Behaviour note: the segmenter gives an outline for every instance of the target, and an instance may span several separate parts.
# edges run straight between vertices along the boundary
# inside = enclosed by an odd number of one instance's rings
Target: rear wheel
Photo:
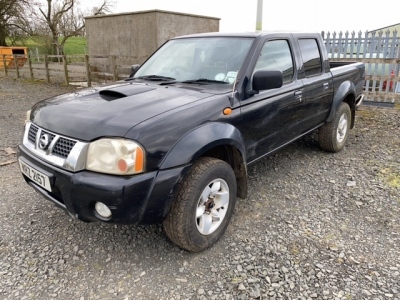
[[[196,252],[201,251],[213,245],[224,233],[228,225],[233,213],[236,200],[236,180],[235,175],[230,165],[225,162],[218,159],[206,157],[199,160],[194,164],[189,172],[180,184],[178,188],[177,194],[170,211],[163,224],[167,236],[177,245],[189,251]]]
[[[341,151],[344,147],[347,139],[350,128],[351,120],[351,112],[350,108],[348,104],[343,102],[339,107],[332,121],[323,125],[319,130],[319,143],[322,149],[332,152],[337,152]]]

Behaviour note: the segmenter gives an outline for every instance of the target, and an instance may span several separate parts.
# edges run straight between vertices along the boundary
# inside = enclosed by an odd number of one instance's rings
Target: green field
[[[87,52],[87,41],[85,37],[70,37],[66,42],[65,46],[64,51],[66,55],[82,54],[86,54],[84,53]]]
[[[71,37],[65,42],[64,53],[67,55],[81,55],[85,54],[87,47],[87,41],[85,37]],[[46,44],[43,39],[35,37],[31,38],[26,38],[18,40],[15,44],[15,46],[25,46],[32,50],[38,47],[39,54],[46,54]],[[7,43],[10,44],[10,42],[8,39]],[[59,40],[61,41],[61,37]]]

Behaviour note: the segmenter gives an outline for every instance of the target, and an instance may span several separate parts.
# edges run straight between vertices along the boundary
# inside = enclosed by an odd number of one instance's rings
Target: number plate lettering
[[[24,174],[34,182],[38,185],[51,192],[51,189],[49,177],[45,175],[33,168],[28,165],[21,160],[19,160],[20,169],[23,174]]]

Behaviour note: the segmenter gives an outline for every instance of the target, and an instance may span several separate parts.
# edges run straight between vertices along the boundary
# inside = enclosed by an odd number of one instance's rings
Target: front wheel
[[[350,128],[351,120],[351,112],[350,108],[348,104],[343,102],[339,107],[332,121],[323,125],[319,130],[319,143],[322,149],[332,152],[337,152],[341,151],[344,147],[347,139]]]
[[[230,165],[223,161],[213,158],[206,157],[198,160],[192,167],[187,175],[179,185],[176,196],[169,212],[163,224],[167,236],[177,245],[189,251],[196,252],[201,251],[211,246],[224,234],[233,213],[236,200],[236,192],[237,188],[235,175]]]

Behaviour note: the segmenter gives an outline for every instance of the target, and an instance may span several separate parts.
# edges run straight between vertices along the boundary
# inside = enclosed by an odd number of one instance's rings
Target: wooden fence
[[[365,62],[366,68],[365,101],[373,101],[393,103],[400,100],[400,39],[397,35],[397,31],[391,32],[380,32],[350,33],[322,32],[326,48],[331,61],[356,61]],[[22,77],[26,78],[43,80],[47,82],[54,82],[89,86],[123,79],[129,76],[131,65],[125,64],[129,62],[136,63],[136,57],[104,56],[75,55],[71,56],[37,56],[33,59],[27,55],[25,65],[21,66],[16,62],[21,60],[21,55],[16,55],[11,58],[4,54],[0,59],[0,76],[10,76],[18,78]]]
[[[66,56],[49,55],[37,56],[33,58],[29,55],[13,55],[13,59],[9,57],[12,55],[2,55],[0,58],[0,76],[20,78],[28,78],[32,80],[42,80],[48,83],[65,83],[67,86],[73,84],[87,86],[98,85],[104,83],[115,81],[126,78],[130,75],[131,65],[122,64],[121,61],[127,62],[130,57],[104,56],[74,55]],[[22,65],[13,63],[13,61],[21,60],[21,58],[25,58],[26,62]],[[92,65],[92,60],[97,62]]]
[[[400,38],[397,31],[364,32],[364,35],[361,31],[357,33],[353,32],[326,33],[322,32],[328,54],[331,61],[357,61],[364,62],[366,67],[366,76],[365,93],[367,101],[390,102],[400,101]]]

